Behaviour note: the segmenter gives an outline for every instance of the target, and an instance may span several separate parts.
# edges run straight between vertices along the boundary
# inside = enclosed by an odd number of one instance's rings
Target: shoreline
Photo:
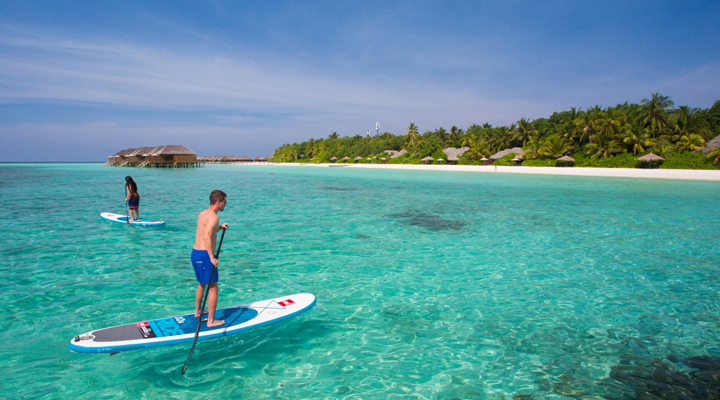
[[[345,164],[341,163],[331,164],[324,163],[320,164],[308,163],[245,163],[236,165],[263,165],[309,167],[323,167],[381,169],[436,171],[456,171],[486,173],[501,173],[573,176],[625,178],[656,179],[707,181],[720,181],[720,170],[643,169],[615,168],[587,168],[565,167],[539,167],[505,166],[447,165],[390,164]]]

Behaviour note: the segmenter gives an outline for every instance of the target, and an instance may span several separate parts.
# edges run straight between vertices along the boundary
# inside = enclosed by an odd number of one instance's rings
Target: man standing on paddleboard
[[[224,210],[226,203],[226,194],[219,190],[213,190],[210,195],[210,207],[199,214],[197,224],[195,241],[191,256],[192,263],[196,274],[196,278],[199,283],[196,292],[196,307],[195,316],[199,318],[202,310],[202,300],[205,288],[209,284],[207,327],[219,326],[224,324],[225,320],[215,320],[215,312],[218,300],[218,280],[219,272],[216,268],[218,264],[218,260],[213,253],[216,245],[217,233],[219,229],[228,229],[228,223],[220,225],[217,213]]]

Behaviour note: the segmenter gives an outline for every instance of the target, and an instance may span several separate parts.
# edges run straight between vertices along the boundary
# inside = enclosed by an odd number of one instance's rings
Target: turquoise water
[[[716,390],[720,356],[720,183],[705,182],[513,175],[509,174],[267,166],[215,166],[182,170],[124,169],[92,164],[0,164],[1,253],[1,300],[6,309],[1,322],[0,397],[49,398],[209,398],[223,396],[247,399],[394,399],[632,398],[644,392],[690,394],[690,398]],[[70,352],[67,344],[74,335],[96,328],[187,313],[193,309],[194,277],[189,261],[197,213],[207,206],[208,192],[217,188],[228,192],[228,206],[219,217],[229,223],[220,264],[220,307],[300,292],[313,292],[319,300],[315,309],[291,320],[230,337],[198,343],[187,377],[179,374],[190,347],[182,345],[114,355],[89,355]],[[139,228],[102,221],[100,211],[123,213],[123,177],[129,173],[139,184],[142,217],[166,219],[165,228]]]

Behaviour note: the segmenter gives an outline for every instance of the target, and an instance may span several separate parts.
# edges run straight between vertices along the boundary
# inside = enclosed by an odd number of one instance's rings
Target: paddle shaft
[[[215,264],[211,273],[211,275],[205,291],[203,302],[202,302],[200,315],[198,318],[198,323],[195,334],[194,341],[186,361],[182,370],[182,376],[186,373],[196,345],[201,327],[202,321],[202,316],[204,312],[206,303],[209,293],[211,283],[217,268]],[[218,260],[226,229],[223,229],[220,242],[215,257]]]

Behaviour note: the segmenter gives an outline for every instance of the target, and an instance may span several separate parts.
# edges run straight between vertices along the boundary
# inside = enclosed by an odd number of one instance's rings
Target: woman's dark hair
[[[126,185],[131,193],[136,193],[138,192],[136,183],[131,176],[126,176],[125,180],[126,184]]]

